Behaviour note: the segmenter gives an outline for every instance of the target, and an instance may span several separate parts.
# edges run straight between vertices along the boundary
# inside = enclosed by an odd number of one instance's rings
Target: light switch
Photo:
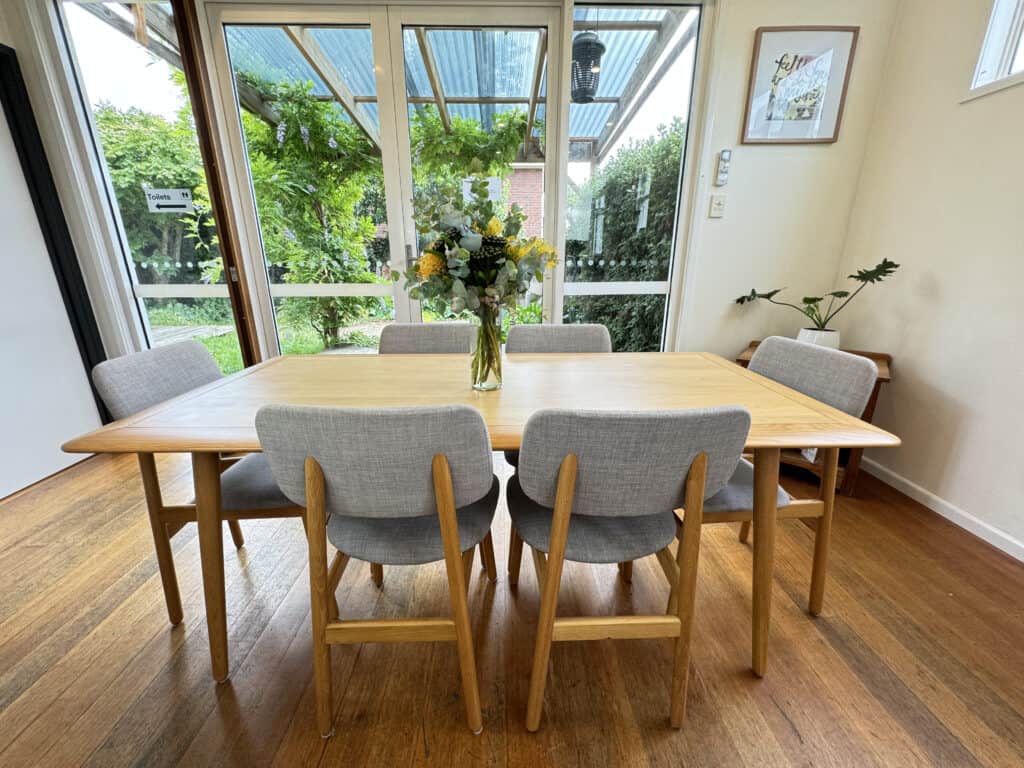
[[[727,196],[723,194],[713,194],[710,198],[709,218],[723,218],[725,214]]]

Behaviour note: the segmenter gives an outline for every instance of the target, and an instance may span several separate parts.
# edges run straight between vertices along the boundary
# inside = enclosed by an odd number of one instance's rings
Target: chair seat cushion
[[[592,563],[612,563],[637,559],[651,554],[669,545],[676,536],[675,518],[671,511],[652,515],[616,517],[571,514],[565,556],[568,560]],[[523,540],[540,551],[548,552],[553,510],[538,504],[528,497],[520,486],[517,474],[509,479],[507,486],[507,502],[513,524]]]
[[[282,492],[275,481],[265,456],[261,453],[254,453],[246,456],[234,464],[221,474],[222,509],[227,510],[264,509],[295,506]]]
[[[335,514],[330,517],[327,524],[327,538],[338,550],[356,559],[387,565],[412,565],[444,560],[444,554],[439,519],[436,515],[398,518],[369,518]],[[477,545],[490,530],[500,491],[499,481],[495,476],[490,490],[483,498],[456,511],[459,533],[460,551],[465,551]]]
[[[705,515],[712,515],[717,512],[744,510],[752,510],[754,498],[754,469],[752,464],[745,459],[741,459],[727,485],[710,498],[705,500],[703,510]],[[777,507],[789,506],[792,497],[779,485],[777,492]]]

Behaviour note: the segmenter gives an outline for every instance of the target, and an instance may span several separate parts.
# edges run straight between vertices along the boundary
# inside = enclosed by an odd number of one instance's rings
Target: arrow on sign
[[[159,210],[166,210],[170,209],[179,210],[188,210],[189,206],[186,204],[163,204],[159,203],[154,206]]]

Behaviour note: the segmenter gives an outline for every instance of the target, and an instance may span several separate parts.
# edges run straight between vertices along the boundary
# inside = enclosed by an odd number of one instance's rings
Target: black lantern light
[[[571,99],[573,103],[586,104],[594,102],[599,83],[601,66],[601,58],[606,49],[595,32],[582,32],[574,38],[572,48],[571,85]]]

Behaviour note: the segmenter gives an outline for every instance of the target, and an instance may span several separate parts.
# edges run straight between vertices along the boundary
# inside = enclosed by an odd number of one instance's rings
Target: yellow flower
[[[519,263],[528,250],[528,247],[522,244],[516,243],[510,243],[508,246],[508,255],[514,263]]]
[[[446,268],[446,261],[441,256],[431,253],[424,253],[419,260],[417,266],[417,272],[422,279],[426,279],[435,274],[440,274],[444,272]]]
[[[485,230],[483,234],[490,236],[499,236],[502,234],[504,227],[501,221],[496,217],[492,217],[488,222]]]

